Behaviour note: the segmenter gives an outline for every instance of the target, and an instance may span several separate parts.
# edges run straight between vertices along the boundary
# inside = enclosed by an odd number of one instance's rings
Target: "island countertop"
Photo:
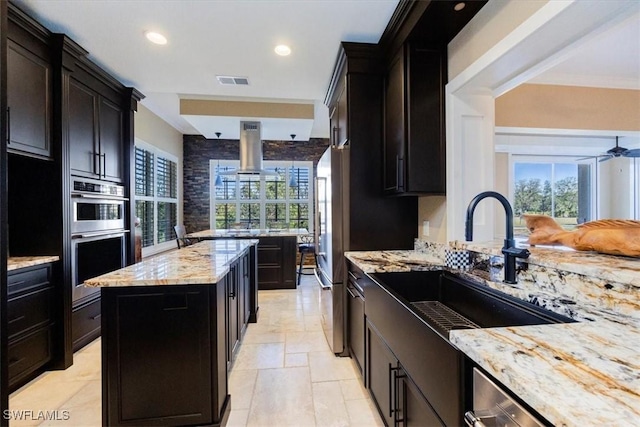
[[[126,267],[85,281],[84,285],[90,287],[156,286],[163,285],[178,285],[209,284],[218,283],[229,271],[229,266],[236,260],[251,246],[257,244],[259,240],[245,239],[230,239],[228,240],[211,240],[200,242],[184,248],[163,253]]]
[[[636,343],[640,342],[640,319],[621,315],[611,315],[608,319],[602,318],[592,321],[564,324],[477,329],[452,330],[450,337],[452,343],[554,425],[564,426],[619,425],[640,425],[640,349]],[[406,271],[435,268],[438,262],[416,251],[374,251],[370,252],[349,252],[345,256],[365,272]],[[625,283],[637,283],[635,275],[625,276]],[[556,251],[556,264],[571,262],[559,256]],[[420,259],[425,259],[425,265],[416,264]],[[569,253],[569,259],[575,258],[575,253]],[[551,253],[545,251],[545,256],[552,257]],[[589,254],[598,258],[602,256]]]
[[[280,236],[285,237],[307,235],[310,233],[305,229],[222,229],[212,230],[210,229],[187,234],[188,238],[202,239],[235,238],[247,238],[270,237],[276,237]]]

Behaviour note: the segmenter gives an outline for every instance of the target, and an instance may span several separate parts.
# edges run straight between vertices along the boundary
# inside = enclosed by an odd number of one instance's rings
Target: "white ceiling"
[[[111,73],[125,85],[135,87],[146,96],[142,103],[183,133],[201,133],[179,114],[179,99],[194,95],[216,99],[255,100],[288,102],[293,101],[315,104],[315,119],[308,128],[306,137],[329,137],[328,111],[323,102],[341,41],[377,43],[396,7],[398,0],[40,0],[16,0],[17,4],[54,32],[65,33],[89,52],[92,60]],[[239,122],[213,118],[206,120],[208,129],[218,126],[223,138],[238,138]],[[250,86],[221,86],[216,79],[216,74],[249,77]],[[169,39],[166,46],[153,45],[144,38],[143,33],[148,30],[160,31]],[[288,44],[293,51],[289,57],[278,57],[273,50],[277,44]],[[285,131],[281,139],[288,139],[291,132],[300,135],[295,139],[305,139],[304,130]]]
[[[274,124],[273,134],[284,133],[278,139],[289,139],[289,134],[296,133],[298,139],[329,136],[328,113],[323,101],[341,41],[377,43],[399,0],[15,0],[18,4],[52,31],[65,33],[90,52],[90,57],[126,85],[135,87],[146,95],[143,104],[184,134],[222,132],[222,138],[238,138],[240,118],[180,116],[179,98],[224,99],[255,101],[311,103],[315,105],[315,120],[304,123],[293,121],[289,132],[285,123]],[[575,51],[567,60],[533,79],[531,83],[562,84],[640,89],[640,14],[635,14]],[[249,77],[250,86],[221,86],[216,79],[216,74]],[[151,44],[142,36],[146,30],[156,30],[166,35],[169,41],[165,47]],[[274,46],[282,43],[290,45],[294,52],[288,57],[279,57],[273,53]],[[263,125],[265,132],[271,126]]]
[[[613,88],[640,90],[640,13],[634,13],[602,34],[573,51],[566,60],[540,75],[530,81],[532,83]]]

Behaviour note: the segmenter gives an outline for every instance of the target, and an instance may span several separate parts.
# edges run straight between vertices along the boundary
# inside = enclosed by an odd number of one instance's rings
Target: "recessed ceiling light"
[[[281,56],[287,56],[291,54],[291,50],[289,46],[285,45],[279,45],[274,48],[275,53]]]
[[[146,38],[154,44],[163,45],[167,44],[167,40],[166,37],[161,34],[157,32],[150,31],[146,31],[145,34]]]
[[[466,4],[464,2],[460,2],[456,4],[455,3],[454,10],[456,11],[460,11],[465,8]]]

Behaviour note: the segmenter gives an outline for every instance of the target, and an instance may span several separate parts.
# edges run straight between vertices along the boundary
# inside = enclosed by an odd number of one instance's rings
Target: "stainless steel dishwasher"
[[[490,379],[476,368],[473,368],[473,411],[466,412],[464,418],[468,427],[536,427],[545,425],[546,424],[528,411],[519,404]]]

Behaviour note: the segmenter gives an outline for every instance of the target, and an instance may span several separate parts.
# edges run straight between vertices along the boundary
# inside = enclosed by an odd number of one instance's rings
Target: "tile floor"
[[[360,378],[352,359],[335,357],[329,348],[321,328],[319,305],[320,288],[312,276],[303,276],[301,286],[296,290],[259,291],[259,323],[249,325],[229,377],[231,410],[227,426],[384,426],[366,390],[362,387]],[[75,354],[73,366],[64,371],[47,372],[10,395],[10,411],[26,410],[35,412],[28,420],[11,420],[11,426],[60,425],[78,427],[101,426],[100,340],[96,340]],[[33,420],[40,410],[55,411],[59,419],[51,421]]]

